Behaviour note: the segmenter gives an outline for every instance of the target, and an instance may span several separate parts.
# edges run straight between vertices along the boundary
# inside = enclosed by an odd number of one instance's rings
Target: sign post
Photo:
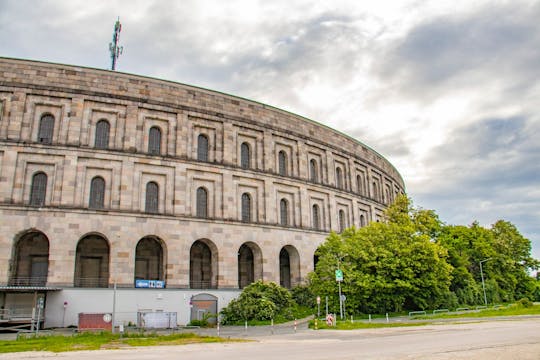
[[[339,269],[338,268],[335,272],[336,281],[338,282],[339,299],[340,311],[340,319],[343,320],[343,304],[341,290],[341,283],[343,280],[343,271]]]
[[[321,300],[320,296],[317,296],[316,300],[317,304],[317,310],[318,308],[317,314],[317,318],[320,318],[320,306]]]

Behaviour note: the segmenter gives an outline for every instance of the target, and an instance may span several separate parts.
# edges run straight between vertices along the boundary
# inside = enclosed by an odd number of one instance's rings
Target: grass
[[[534,305],[529,307],[525,307],[517,305],[513,305],[494,309],[485,309],[459,313],[442,313],[434,315],[429,315],[415,316],[399,322],[374,322],[374,323],[356,320],[353,324],[349,320],[337,321],[336,326],[327,326],[325,321],[318,320],[318,329],[348,330],[359,329],[385,328],[390,327],[403,327],[429,325],[436,323],[436,319],[482,318],[486,318],[502,316],[538,315],[540,315],[540,305]],[[314,321],[310,321],[310,328],[314,328]],[[414,320],[416,321],[409,322],[406,320]],[[374,315],[372,318],[376,318]]]
[[[508,316],[531,315],[540,315],[540,305],[534,305],[529,307],[525,307],[516,305],[512,305],[508,307],[503,307],[495,309],[485,309],[460,313],[444,313],[433,315],[425,315],[412,317],[412,319],[429,319],[452,318],[480,318],[487,317]]]
[[[132,346],[180,345],[195,343],[205,343],[231,341],[217,337],[201,336],[191,333],[174,334],[170,335],[142,334],[134,334],[124,335],[122,338],[118,335],[107,332],[97,333],[84,333],[71,336],[53,335],[55,336],[23,337],[16,340],[6,341],[0,341],[0,353],[31,351],[48,351],[57,353],[60,352],[86,350],[95,350],[105,348],[122,348]]]

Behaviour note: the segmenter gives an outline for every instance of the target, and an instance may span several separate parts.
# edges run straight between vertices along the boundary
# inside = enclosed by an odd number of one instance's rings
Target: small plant
[[[529,298],[525,298],[527,297],[521,299],[516,302],[517,306],[525,308],[529,308],[533,306],[533,302],[528,299]]]

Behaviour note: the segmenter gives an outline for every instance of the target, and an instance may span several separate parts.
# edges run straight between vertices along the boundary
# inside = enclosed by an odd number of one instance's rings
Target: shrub
[[[316,298],[309,287],[306,285],[299,285],[294,287],[291,291],[293,299],[298,305],[307,307],[314,308],[316,304]]]
[[[295,304],[291,294],[289,291],[272,282],[268,283],[258,281],[246,287],[237,299],[232,300],[221,312],[223,324],[228,324],[251,320],[270,320],[279,314],[288,317],[292,316],[291,308]]]
[[[533,302],[531,301],[527,298],[523,298],[517,301],[517,305],[520,307],[528,308],[533,306]]]

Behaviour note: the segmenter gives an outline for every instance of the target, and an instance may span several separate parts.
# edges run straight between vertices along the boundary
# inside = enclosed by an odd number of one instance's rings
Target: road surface
[[[540,359],[540,317],[514,320],[496,321],[486,321],[471,323],[431,325],[427,326],[341,331],[322,330],[316,331],[303,329],[295,333],[260,336],[255,333],[252,342],[232,343],[197,344],[178,346],[146,347],[134,349],[124,349],[72,352],[55,354],[44,352],[17,353],[0,355],[0,359],[33,359],[84,360],[88,359],[113,360],[141,360],[154,359],[167,360],[178,359],[187,360],[191,359],[204,360],[209,359],[232,360],[275,359],[296,359],[300,360],[337,359],[341,360],[356,359],[529,359]]]

